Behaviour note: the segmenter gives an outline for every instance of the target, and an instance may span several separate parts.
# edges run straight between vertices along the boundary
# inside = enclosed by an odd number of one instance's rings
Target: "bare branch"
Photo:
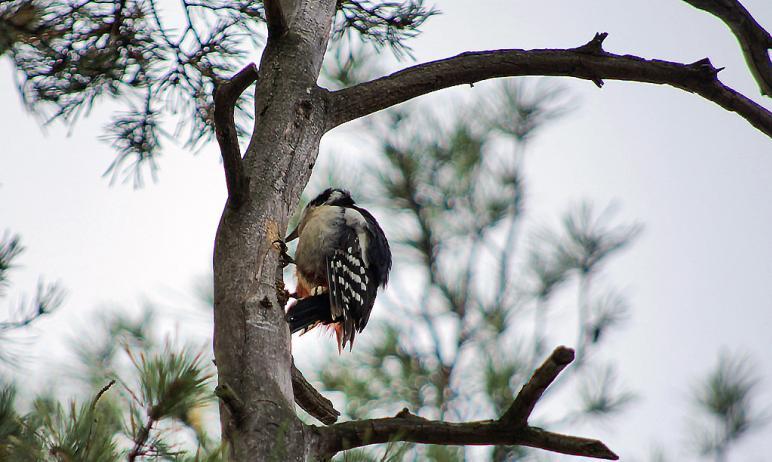
[[[216,136],[223,160],[230,203],[231,207],[238,207],[243,200],[248,184],[248,178],[245,176],[234,117],[234,110],[236,101],[249,85],[256,81],[258,76],[255,64],[251,63],[227,81],[218,86],[215,91],[214,100],[214,120]]]
[[[772,97],[772,60],[770,60],[769,51],[772,47],[772,36],[759,24],[742,4],[736,0],[683,0],[694,7],[708,12],[720,19],[728,26],[739,42],[749,68],[760,88],[761,94]]]
[[[528,417],[544,391],[557,376],[574,358],[573,350],[561,346],[556,349],[522,389],[508,411],[498,420],[477,421],[461,423],[454,423],[430,420],[415,416],[405,409],[394,417],[347,422],[319,429],[325,450],[330,456],[340,451],[368,445],[399,441],[428,444],[457,445],[518,445],[538,448],[559,453],[612,460],[617,460],[618,456],[604,444],[597,440],[553,433],[526,425]]]
[[[561,345],[554,350],[550,356],[534,373],[530,379],[522,388],[509,408],[503,415],[500,420],[503,423],[517,427],[525,426],[529,417],[538,401],[546,389],[557,377],[560,372],[575,359],[574,351]]]
[[[599,440],[578,437],[550,432],[537,428],[531,427],[527,427],[523,429],[524,438],[528,441],[520,444],[522,445],[570,455],[584,456],[609,460],[619,460],[618,456]]]
[[[292,373],[292,383],[295,402],[306,412],[323,423],[329,425],[336,422],[340,413],[333,406],[332,402],[323,396],[307,381],[299,370],[295,366],[293,361],[291,373]]]
[[[395,441],[403,441],[427,444],[458,445],[519,445],[543,449],[558,453],[613,460],[619,459],[606,445],[597,440],[564,435],[529,427],[511,428],[498,421],[480,421],[461,423],[453,423],[429,420],[415,416],[404,410],[395,417],[347,422],[320,429],[323,437],[330,444],[327,448],[330,454],[353,448]]]
[[[469,52],[445,59],[417,65],[378,79],[331,93],[332,106],[327,129],[431,92],[461,84],[470,84],[491,78],[532,75],[567,76],[590,80],[600,86],[607,79],[663,84],[698,94],[729,111],[736,112],[765,134],[772,137],[772,113],[743,95],[721,83],[717,78],[717,70],[707,58],[691,64],[646,59],[629,55],[618,55],[605,52],[601,45],[607,34],[602,33],[587,44],[573,49],[501,50]]]

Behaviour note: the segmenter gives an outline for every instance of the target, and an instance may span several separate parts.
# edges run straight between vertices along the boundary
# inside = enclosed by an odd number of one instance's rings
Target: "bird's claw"
[[[294,260],[287,252],[288,248],[285,242],[280,239],[276,239],[271,243],[279,249],[280,253],[280,261],[283,268],[291,264],[295,264]]]

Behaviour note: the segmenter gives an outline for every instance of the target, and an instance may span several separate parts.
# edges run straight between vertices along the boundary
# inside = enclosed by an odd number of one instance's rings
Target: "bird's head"
[[[306,204],[300,219],[300,223],[303,223],[305,217],[314,209],[321,206],[328,206],[351,207],[355,205],[355,203],[349,191],[337,188],[328,188]],[[298,237],[300,226],[299,224],[285,239],[286,242],[292,241]]]
[[[356,203],[351,196],[350,192],[342,189],[334,188],[328,188],[308,203],[305,210],[309,210],[312,208],[324,205],[331,206],[351,207]]]

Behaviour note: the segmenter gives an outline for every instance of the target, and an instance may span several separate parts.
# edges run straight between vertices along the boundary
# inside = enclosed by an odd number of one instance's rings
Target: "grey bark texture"
[[[377,80],[332,93],[316,85],[337,4],[337,0],[265,0],[269,34],[259,66],[249,66],[218,88],[215,97],[215,121],[217,137],[222,152],[229,195],[217,232],[214,253],[214,349],[218,373],[222,433],[233,460],[241,462],[266,460],[289,461],[326,460],[339,451],[393,439],[438,444],[521,444],[565,453],[612,459],[617,456],[599,441],[552,433],[528,426],[528,418],[542,393],[574,356],[570,349],[558,348],[523,388],[506,414],[496,421],[455,423],[429,421],[405,412],[393,418],[344,423],[323,427],[303,424],[295,414],[290,333],[284,317],[284,295],[279,251],[272,243],[284,235],[290,217],[311,174],[324,132],[336,126],[440,88],[497,77],[523,75],[561,75],[589,79],[600,86],[605,78],[668,84],[699,95],[743,116],[764,133],[772,134],[772,117],[769,111],[719,83],[716,70],[706,59],[689,65],[608,54],[600,46],[606,34],[600,34],[585,46],[567,50],[506,50],[472,53],[414,67]],[[247,151],[241,156],[233,122],[233,105],[242,91],[255,81],[255,123]],[[309,408],[321,407],[320,419],[331,424],[337,416],[330,404],[313,396],[297,371],[294,375],[295,396],[304,395]]]
[[[232,459],[239,461],[275,459],[291,461],[314,460],[314,433],[297,418],[294,409],[291,370],[290,336],[282,305],[278,302],[275,270],[280,263],[272,240],[283,236],[290,216],[311,173],[311,168],[317,156],[326,116],[326,105],[320,89],[316,85],[327,44],[335,5],[335,0],[301,2],[293,17],[292,28],[281,34],[269,36],[261,61],[256,86],[254,131],[243,160],[244,175],[249,180],[238,183],[248,188],[243,200],[234,203],[231,191],[216,234],[214,255],[215,319],[214,347],[220,385],[226,385],[244,407],[237,413],[221,404],[221,422],[224,439],[229,445]]]

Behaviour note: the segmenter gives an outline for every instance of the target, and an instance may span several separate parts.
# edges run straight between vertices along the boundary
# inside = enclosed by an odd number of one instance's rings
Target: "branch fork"
[[[405,408],[393,417],[340,423],[318,429],[322,447],[329,457],[344,450],[375,444],[399,441],[429,444],[464,445],[522,445],[559,453],[617,461],[618,456],[599,440],[559,434],[528,426],[528,420],[535,406],[545,391],[564,368],[574,360],[575,355],[572,349],[561,346],[556,348],[522,388],[507,411],[497,420],[457,423],[429,420],[412,414]]]
[[[214,93],[214,121],[216,137],[219,144],[224,166],[230,206],[237,209],[245,200],[248,189],[249,178],[245,173],[239,144],[234,115],[236,102],[241,95],[258,78],[257,67],[253,62],[229,79],[217,86]]]
[[[758,85],[762,95],[772,97],[772,60],[769,53],[772,48],[772,35],[763,28],[740,2],[736,0],[683,0],[694,7],[705,11],[715,16],[728,26],[739,42],[747,64],[751,73]]]

